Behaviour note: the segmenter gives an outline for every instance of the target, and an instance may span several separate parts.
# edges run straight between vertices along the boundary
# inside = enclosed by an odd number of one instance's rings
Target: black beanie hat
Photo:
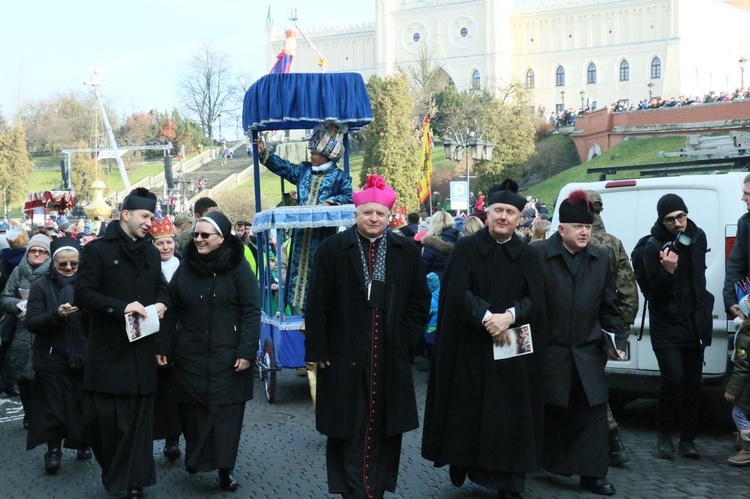
[[[218,211],[213,211],[206,214],[201,218],[197,221],[205,221],[209,223],[215,227],[222,237],[227,237],[231,235],[232,223],[225,215]]]
[[[124,200],[121,209],[132,211],[132,210],[145,209],[155,214],[157,200],[156,195],[152,193],[147,189],[142,187],[137,188],[132,190]]]
[[[519,211],[523,210],[526,204],[525,198],[517,194],[518,188],[518,183],[511,179],[506,179],[499,185],[494,185],[489,189],[487,197],[487,206],[497,203],[507,204],[516,207]]]
[[[589,201],[585,191],[581,190],[575,190],[569,194],[568,198],[563,201],[559,208],[559,223],[573,223],[592,224],[594,219],[593,214],[593,207]]]
[[[683,211],[688,214],[688,210],[682,198],[675,194],[670,193],[662,196],[657,203],[657,211],[659,220],[661,221],[670,213],[677,211]]]
[[[50,254],[53,259],[55,254],[62,250],[71,250],[76,251],[79,255],[81,252],[81,247],[79,242],[77,239],[69,237],[59,237],[52,240],[50,244]]]

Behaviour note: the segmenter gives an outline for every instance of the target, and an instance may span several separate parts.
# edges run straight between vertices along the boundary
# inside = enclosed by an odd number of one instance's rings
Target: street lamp
[[[647,85],[649,93],[649,101],[650,103],[652,99],[653,87],[655,86],[653,82],[649,82]]]
[[[584,109],[584,101],[586,93],[585,90],[581,90],[580,92],[581,104],[581,112],[583,115]]]
[[[445,154],[447,158],[457,162],[460,162],[465,152],[466,164],[466,176],[467,214],[470,208],[470,173],[469,154],[475,160],[488,161],[492,159],[492,153],[496,145],[490,142],[482,140],[483,133],[476,139],[476,132],[467,130],[464,135],[459,134],[454,128],[448,126],[445,131],[454,135],[455,140],[443,140]]]
[[[747,61],[747,60],[744,56],[740,58],[738,62],[739,62],[741,71],[741,83],[740,90],[744,90],[744,74],[745,68]]]

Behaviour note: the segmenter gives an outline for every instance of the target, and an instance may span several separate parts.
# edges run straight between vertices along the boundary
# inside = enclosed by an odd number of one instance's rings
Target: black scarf
[[[144,261],[146,247],[151,244],[146,237],[134,239],[126,234],[119,223],[115,223],[114,225],[122,250],[128,254],[134,262],[138,262],[139,263]],[[142,268],[141,264],[136,266],[137,271]]]
[[[69,366],[73,369],[83,369],[85,365],[87,337],[81,310],[63,318],[63,331],[66,342],[66,350]],[[74,304],[74,287],[77,277],[77,273],[70,276],[64,276],[58,273],[52,264],[49,271],[49,277],[52,282],[57,284],[59,290],[58,299],[55,309],[59,308],[59,306],[66,303]]]

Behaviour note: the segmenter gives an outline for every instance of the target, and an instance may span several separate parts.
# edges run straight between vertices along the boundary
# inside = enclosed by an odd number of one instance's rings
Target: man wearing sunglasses
[[[685,458],[699,459],[699,453],[694,442],[697,430],[704,348],[711,345],[713,297],[706,289],[705,277],[707,241],[704,231],[688,218],[688,208],[680,196],[670,193],[661,197],[657,204],[658,217],[651,230],[651,236],[643,251],[643,262],[648,284],[648,306],[651,329],[651,341],[661,374],[661,383],[658,401],[659,437],[656,444],[659,458],[674,459],[675,451],[672,436],[673,432],[679,432],[678,453]]]
[[[81,257],[75,289],[75,305],[88,311],[90,320],[88,348],[84,378],[84,418],[92,449],[102,471],[101,477],[104,487],[110,492],[127,491],[127,498],[142,498],[144,488],[156,482],[153,454],[153,419],[154,399],[157,387],[157,335],[149,335],[132,342],[127,339],[124,315],[131,312],[141,316],[148,316],[145,307],[153,304],[161,319],[168,303],[168,289],[162,276],[159,250],[147,238],[156,208],[156,196],[143,188],[136,188],[124,199],[119,220],[109,224],[103,237],[86,245]]]

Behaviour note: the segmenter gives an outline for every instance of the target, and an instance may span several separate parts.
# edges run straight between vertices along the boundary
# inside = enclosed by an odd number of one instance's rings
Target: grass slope
[[[586,174],[588,168],[674,162],[682,160],[682,158],[665,158],[659,157],[659,152],[664,151],[668,152],[677,151],[684,146],[685,137],[663,137],[665,138],[632,139],[619,144],[596,158],[562,172],[536,185],[526,193],[538,197],[544,202],[551,207],[556,199],[560,190],[567,184],[573,182],[591,182],[599,180],[599,174]],[[612,179],[625,179],[638,175],[637,171],[627,171],[608,177]]]

